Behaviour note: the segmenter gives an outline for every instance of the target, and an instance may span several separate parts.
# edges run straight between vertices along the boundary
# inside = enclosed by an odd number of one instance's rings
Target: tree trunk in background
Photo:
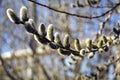
[[[35,40],[34,41],[34,36],[31,36],[30,39],[29,45],[33,53],[31,57],[28,58],[28,63],[31,70],[31,74],[32,72],[31,76],[33,76],[28,79],[35,80],[37,79],[35,79],[36,77],[36,71],[38,70],[35,70],[35,62],[34,64],[35,60],[34,56],[36,53],[37,44]],[[30,16],[36,23],[36,15],[37,17],[36,12],[36,4],[35,4],[31,2],[29,2],[29,7],[30,9],[29,14],[30,12]]]
[[[40,63],[40,59],[36,58],[35,53],[36,55],[36,50],[38,46],[36,41],[35,40],[33,36],[31,36],[29,45],[30,45],[31,50],[32,48],[33,55],[31,59],[33,60],[30,61],[30,65],[32,63],[31,67],[32,65],[32,77],[33,75],[32,80],[50,80],[50,78],[46,71],[46,70],[42,64]],[[31,17],[35,22],[37,25],[37,17],[36,4],[35,4],[31,2],[29,2],[30,14]],[[44,74],[39,74],[39,72],[43,73]],[[36,25],[35,28],[37,29]],[[37,0],[33,0],[35,1]],[[38,66],[38,64],[39,64],[39,65]]]
[[[31,2],[29,2],[30,11],[30,15],[31,17],[35,22],[35,24],[37,20],[36,19],[36,15],[37,17],[36,12],[36,4],[35,4]],[[29,42],[30,46],[31,50],[32,49],[34,55],[36,52],[37,45],[36,47],[37,44],[36,41],[35,41],[33,36],[31,36],[30,40],[30,44]],[[35,28],[36,28],[36,27],[35,26]]]

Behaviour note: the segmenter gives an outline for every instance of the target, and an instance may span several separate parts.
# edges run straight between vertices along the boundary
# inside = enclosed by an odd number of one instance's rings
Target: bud
[[[58,54],[59,53],[65,56],[68,56],[72,53],[68,50],[67,50],[59,48],[58,50]]]
[[[72,49],[71,53],[73,56],[80,57],[84,57],[80,55],[80,52],[73,50]]]
[[[86,52],[85,49],[81,49],[80,51],[80,55],[83,56],[85,56]]]
[[[90,52],[88,55],[89,60],[90,59],[94,57],[94,52]]]
[[[107,39],[106,36],[103,35],[102,38],[103,42],[106,43],[107,43]]]
[[[47,37],[50,41],[54,41],[53,29],[53,25],[51,24],[48,25],[47,33]]]
[[[115,39],[114,41],[113,39],[113,44],[116,45],[118,45],[120,41],[118,40],[120,39]]]
[[[103,48],[99,48],[98,51],[99,53],[103,53],[104,51],[104,49]]]
[[[92,46],[92,40],[88,39],[86,45],[86,47],[90,50]]]
[[[20,10],[20,20],[26,22],[24,21],[28,21],[27,10],[28,9],[24,6],[22,6]]]
[[[77,51],[79,51],[81,48],[80,43],[78,39],[75,39],[74,42],[74,46]]]
[[[77,7],[76,6],[76,4],[71,4],[70,6],[73,8]]]
[[[45,38],[41,38],[41,36],[35,35],[34,34],[34,39],[39,43],[46,44],[50,42]]]
[[[107,69],[107,66],[105,64],[103,65],[104,64],[100,65],[100,64],[96,66],[97,70],[99,71],[103,71]]]
[[[103,40],[99,40],[97,44],[98,47],[100,48],[103,44]]]
[[[39,30],[38,28],[39,34],[43,37],[45,37],[47,33],[46,34],[45,26],[42,22],[39,26]]]
[[[93,50],[94,49],[98,49],[97,45],[93,44],[92,45]]]
[[[50,48],[54,49],[58,49],[60,47],[58,45],[52,42],[49,43]]]
[[[57,45],[62,46],[62,44],[60,38],[59,33],[55,33],[55,40],[54,41]]]
[[[69,35],[67,33],[64,38],[63,44],[65,48],[68,48],[66,49],[70,48],[69,37]]]
[[[19,19],[16,15],[12,9],[7,9],[6,14],[7,12],[7,15],[11,22],[15,23],[16,24],[20,24],[20,20]]]
[[[109,48],[112,43],[111,41],[107,41],[107,45]]]
[[[33,25],[30,25],[32,24],[28,21],[26,21],[24,25],[25,28],[27,32],[34,34],[38,34],[36,30],[34,29]]]
[[[81,1],[77,0],[76,1],[76,5],[79,7],[84,7],[84,5],[79,2]]]
[[[89,4],[89,5],[93,5],[97,4],[100,0],[87,0]]]
[[[106,53],[109,49],[109,48],[107,45],[103,48]]]
[[[33,19],[29,19],[28,21],[32,26],[35,30],[35,24]]]

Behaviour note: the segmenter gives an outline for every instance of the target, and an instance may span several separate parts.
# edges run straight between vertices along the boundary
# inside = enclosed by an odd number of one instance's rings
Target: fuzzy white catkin
[[[20,20],[23,21],[27,21],[28,19],[27,12],[27,8],[24,6],[22,6],[20,10]]]
[[[35,24],[33,19],[29,19],[28,21],[33,28],[35,29]]]
[[[89,60],[90,59],[93,58],[94,54],[94,52],[90,52],[88,55]]]
[[[81,49],[79,40],[77,39],[75,39],[74,42],[74,46],[77,51],[79,51]]]
[[[62,46],[62,45],[59,34],[57,31],[55,34],[55,40],[54,41],[57,45]]]
[[[85,56],[86,52],[85,53],[85,49],[81,49],[80,52],[80,53],[81,56]]]
[[[67,33],[64,38],[63,44],[65,48],[69,48],[70,46],[69,39],[69,35]]]
[[[47,37],[50,41],[54,41],[53,29],[53,25],[51,24],[48,25],[47,33]]]
[[[45,25],[42,23],[41,22],[38,28],[38,31],[41,36],[44,37],[45,37],[47,33],[46,34]]]
[[[7,8],[7,12],[6,10],[7,15],[11,22],[18,24],[19,23],[19,19],[16,15],[13,10],[9,8],[8,10]]]

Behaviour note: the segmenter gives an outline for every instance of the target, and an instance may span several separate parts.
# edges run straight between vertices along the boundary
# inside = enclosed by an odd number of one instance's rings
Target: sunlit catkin
[[[68,48],[66,49],[70,48],[69,37],[69,35],[67,33],[64,38],[63,44],[65,48]]]
[[[16,23],[14,24],[19,24],[20,22],[19,18],[17,17],[13,10],[9,8],[9,10],[8,8],[6,12],[7,14],[7,15],[11,22]]]
[[[94,52],[90,52],[88,55],[89,60],[90,59],[94,57]]]
[[[35,23],[33,19],[29,19],[28,21],[35,30]]]
[[[32,24],[31,26],[31,24],[28,20],[27,23],[26,21],[24,25],[26,30],[26,31],[33,34],[37,34],[37,32],[34,28]]]
[[[59,33],[55,33],[55,40],[54,41],[57,45],[62,46],[62,44],[60,38]]]
[[[100,48],[103,44],[103,40],[99,40],[97,44],[98,45],[96,46]]]
[[[40,23],[38,30],[39,34],[43,37],[45,37],[47,33],[46,34],[45,25],[42,23]]]
[[[50,41],[54,41],[53,29],[53,25],[51,24],[48,25],[47,33],[47,37]]]
[[[27,10],[28,9],[24,6],[22,6],[20,10],[20,20],[26,22],[24,21],[28,21]]]
[[[77,51],[79,51],[81,48],[80,43],[78,39],[75,39],[74,42],[74,46]]]
[[[83,56],[85,56],[86,52],[85,49],[81,49],[80,51],[80,55]]]
[[[105,35],[102,35],[101,39],[102,39],[104,43],[107,43],[107,39]]]
[[[88,39],[86,43],[86,47],[89,49],[91,49],[92,45],[92,40]]]

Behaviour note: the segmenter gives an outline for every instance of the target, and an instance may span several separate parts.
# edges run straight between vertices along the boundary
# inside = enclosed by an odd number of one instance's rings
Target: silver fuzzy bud
[[[103,71],[107,69],[107,65],[103,64],[98,64],[96,67],[98,71]]]
[[[94,52],[90,52],[88,55],[89,60],[90,59],[94,57]]]
[[[27,10],[28,9],[24,6],[22,6],[20,10],[20,20],[26,22],[24,21],[28,21]]]
[[[108,41],[105,35],[102,35],[101,39],[102,39],[104,43],[108,43],[106,42]]]
[[[86,52],[85,49],[81,49],[80,51],[80,55],[83,56],[85,56]]]
[[[89,50],[92,48],[92,40],[91,39],[87,39],[86,41],[86,45]]]
[[[104,51],[104,49],[103,48],[99,48],[98,51],[99,53],[103,53]]]
[[[54,41],[53,29],[53,25],[51,24],[48,25],[47,33],[47,37],[50,41]]]
[[[75,39],[74,42],[74,46],[77,51],[79,51],[81,48],[80,43],[78,39]]]
[[[28,21],[33,28],[35,29],[35,23],[33,19],[29,19]]]
[[[8,8],[6,12],[7,14],[7,15],[11,22],[16,23],[14,24],[19,24],[20,22],[19,18],[17,17],[13,10],[9,8],[9,10]]]
[[[63,44],[65,48],[68,48],[66,49],[70,48],[69,37],[69,35],[67,33],[64,38]]]
[[[47,34],[45,29],[45,25],[42,23],[40,23],[38,30],[39,34],[43,37],[45,37]]]
[[[99,40],[97,44],[97,47],[100,47],[98,48],[102,47],[103,43],[103,40]]]
[[[28,21],[26,21],[24,25],[27,32],[34,34],[38,34],[36,30],[34,29],[33,25],[30,25],[32,24]]]
[[[62,44],[60,38],[59,33],[55,33],[55,40],[54,41],[57,45],[62,46]]]

